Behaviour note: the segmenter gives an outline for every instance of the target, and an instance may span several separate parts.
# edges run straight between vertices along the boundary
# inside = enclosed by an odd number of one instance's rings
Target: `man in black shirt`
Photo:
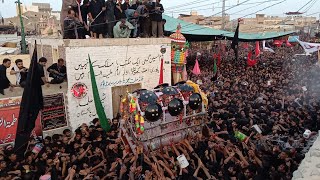
[[[117,2],[115,6],[115,11],[114,9],[115,13],[114,11],[115,18],[118,22],[119,21],[124,18],[126,18],[125,11],[125,7],[122,3],[122,0],[117,0]]]
[[[66,68],[64,64],[64,60],[60,58],[59,60],[58,58],[58,63],[55,63],[50,66],[47,70],[50,74],[49,73],[49,77],[51,77],[53,78],[50,83],[53,84],[59,84],[63,82],[66,78]]]
[[[107,0],[106,3],[106,21],[107,25],[106,23],[107,30],[106,34],[107,38],[112,38],[113,36],[113,27],[114,27],[116,23],[115,22],[115,2],[112,0]]]
[[[11,65],[11,60],[9,59],[5,59],[4,58],[2,66],[1,64],[0,67],[0,94],[3,94],[4,96],[4,89],[6,89],[10,87],[10,89],[11,91],[14,86],[11,83],[7,77],[6,73],[6,69],[10,67]]]
[[[28,69],[23,66],[23,61],[21,59],[17,59],[15,62],[15,66],[11,69],[10,74],[11,75],[16,75],[16,85],[21,85],[19,86],[24,87],[26,82],[27,77],[27,73]]]
[[[82,4],[80,8],[81,10],[81,15],[85,29],[85,35],[90,35],[88,23],[88,17],[89,11],[90,1],[88,0],[84,0],[83,2],[83,6]]]
[[[149,15],[149,11],[150,12],[152,8],[152,4],[146,1],[142,2],[137,8],[137,10],[139,14],[139,25],[140,23],[139,31],[139,35],[142,37],[150,37],[151,33],[150,34],[151,27],[151,23]]]
[[[47,79],[46,78],[44,71],[44,67],[46,66],[47,60],[45,57],[41,57],[43,58],[40,58],[38,63],[39,73],[42,80],[41,84],[43,85],[49,83]]]
[[[78,26],[79,28],[81,26],[80,22],[76,19],[75,15],[75,11],[74,10],[70,10],[68,11],[68,15],[64,20],[64,28],[63,39],[77,39],[79,38],[78,31]]]
[[[91,22],[91,30],[93,33],[94,38],[100,38],[104,34],[104,30],[105,18],[104,13],[103,13],[106,9],[104,0],[93,0],[90,2],[89,11],[89,19]]]
[[[132,9],[137,10],[138,6],[142,4],[140,1],[141,0],[136,0],[135,4],[132,4],[132,7],[131,5],[129,9]]]
[[[154,2],[154,6],[152,10],[151,11],[150,17],[152,22],[152,36],[155,37],[163,37],[163,29],[162,14],[164,11],[163,5],[159,2],[162,0],[157,0],[155,4]]]
[[[122,5],[122,10],[125,11],[128,9],[130,9],[130,4],[129,0],[125,0],[125,1]]]

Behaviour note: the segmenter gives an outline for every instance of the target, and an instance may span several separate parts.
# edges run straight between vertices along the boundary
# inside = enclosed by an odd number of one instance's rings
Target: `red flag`
[[[282,41],[278,40],[274,40],[273,43],[275,46],[280,47],[281,47],[282,43]]]
[[[158,85],[163,84],[163,58],[161,58],[161,62],[160,71],[159,83],[160,84]]]
[[[223,55],[225,55],[226,51],[226,46],[223,42],[221,45],[220,43],[221,52],[222,50]]]
[[[247,43],[245,43],[241,46],[245,49],[248,49],[249,48],[249,44]]]
[[[292,44],[288,42],[290,41],[286,40],[286,46],[288,47],[292,47]]]
[[[255,54],[256,58],[260,56],[260,52],[259,41],[256,41],[256,43]]]
[[[251,67],[257,64],[257,60],[252,60],[251,57],[252,59],[252,54],[251,50],[248,54],[247,60],[247,64],[250,68]]]
[[[220,67],[221,61],[221,54],[220,53],[216,54],[216,52],[213,57],[215,61],[216,59],[217,61],[217,66]]]
[[[220,67],[221,61],[221,55],[222,54],[218,53],[218,59],[217,57],[218,62],[217,60],[217,66]]]

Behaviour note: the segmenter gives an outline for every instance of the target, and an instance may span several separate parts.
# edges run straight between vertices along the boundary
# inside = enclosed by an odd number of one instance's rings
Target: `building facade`
[[[298,15],[296,16],[292,15],[283,17],[275,16],[267,16],[264,14],[256,14],[256,18],[244,18],[242,22],[241,21],[240,31],[249,33],[254,32],[274,32],[293,31],[300,30],[305,28],[306,27],[310,27],[317,23],[317,18],[315,17],[309,17]]]
[[[178,18],[179,19],[188,22],[200,25],[217,29],[221,29],[223,21],[222,17],[218,16],[212,16],[206,17],[202,15],[197,15],[199,14],[195,11],[191,11],[190,15],[186,14],[180,14]],[[230,20],[230,16],[226,16],[225,18],[225,22],[228,23]]]
[[[317,17],[308,17],[300,15],[291,15],[282,17],[276,16],[267,16],[264,14],[256,14],[256,16],[252,18],[244,18],[241,22],[240,28],[240,32],[248,33],[267,32],[273,32],[294,31],[305,30],[306,28],[314,26],[317,22]],[[195,11],[193,11],[189,14],[180,14],[179,19],[192,23],[209,27],[216,29],[221,29],[223,20],[221,16],[211,16],[207,17],[200,15]],[[226,21],[226,26],[225,30],[234,31],[237,25],[237,20],[230,21],[230,16],[226,16],[225,23]]]
[[[46,13],[50,14],[52,10],[50,3],[32,3],[32,6],[34,6],[38,7],[38,11],[42,13]]]
[[[54,36],[59,36],[59,33],[57,33],[61,30],[60,17],[60,12],[58,11],[52,11],[52,9],[50,5],[50,3],[32,3],[32,5],[28,6],[30,5],[21,4],[21,13],[22,15],[25,28],[25,31],[27,35],[33,35]],[[5,24],[12,25],[16,27],[17,29],[21,29],[20,28],[19,9],[17,5],[16,8],[16,14],[18,14],[14,17],[8,18],[5,19]]]

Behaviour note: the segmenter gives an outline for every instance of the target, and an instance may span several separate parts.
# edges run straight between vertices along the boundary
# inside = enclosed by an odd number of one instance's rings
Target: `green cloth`
[[[90,71],[91,82],[93,94],[94,100],[95,105],[97,114],[100,122],[101,127],[106,131],[108,132],[110,129],[110,125],[106,116],[103,105],[102,105],[99,93],[97,86],[95,75],[92,64],[90,59],[90,55],[88,55],[89,59]]]
[[[213,70],[215,76],[217,72],[217,65],[216,61],[218,60],[214,59],[214,67]]]
[[[238,131],[235,131],[235,137],[242,142],[243,142],[247,140],[247,136],[244,134]]]

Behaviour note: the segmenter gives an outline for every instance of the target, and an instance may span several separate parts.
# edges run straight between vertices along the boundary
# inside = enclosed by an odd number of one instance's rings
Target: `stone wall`
[[[54,63],[56,63],[59,58],[61,58],[65,59],[65,55],[64,42],[62,39],[38,39],[37,42],[37,51],[38,59],[42,57],[46,57],[48,61],[47,63],[47,67],[48,67]],[[33,48],[30,48],[30,56],[32,56],[33,52]],[[34,47],[34,43],[32,43],[31,46]]]
[[[317,135],[319,135],[320,131],[319,132],[316,136],[318,136],[309,150],[305,155],[305,157],[302,161],[298,169],[294,172],[293,171],[293,176],[292,180],[319,180],[320,178],[320,137]]]

